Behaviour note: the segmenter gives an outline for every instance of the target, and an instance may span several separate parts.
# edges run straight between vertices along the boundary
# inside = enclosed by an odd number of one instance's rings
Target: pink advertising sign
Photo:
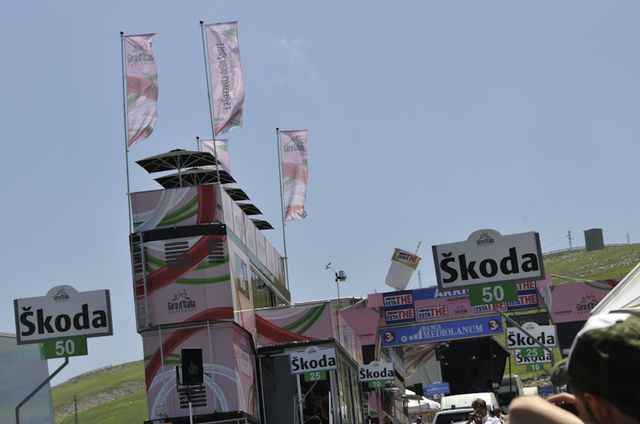
[[[485,313],[491,313],[496,310],[507,311],[513,311],[539,308],[539,295],[537,291],[536,281],[524,281],[516,283],[518,288],[518,301],[485,305],[471,306],[468,290],[464,289],[442,291],[435,287],[421,289],[372,294],[368,296],[369,306],[383,308],[386,325],[390,325],[418,321],[441,320],[445,318],[454,318],[474,316]]]
[[[578,321],[585,321],[589,316],[591,309],[607,295],[617,282],[613,280],[605,281],[585,282],[556,285],[550,287],[550,302],[548,296],[544,298],[552,320],[554,324]]]

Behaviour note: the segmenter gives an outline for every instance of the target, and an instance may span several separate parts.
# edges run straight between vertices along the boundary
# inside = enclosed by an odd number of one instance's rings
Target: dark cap
[[[557,386],[568,384],[579,391],[595,393],[609,399],[623,410],[622,405],[627,405],[636,410],[640,401],[640,391],[638,387],[640,380],[640,317],[627,313],[610,313],[590,317],[575,338],[568,357],[555,366],[551,374],[551,382]]]

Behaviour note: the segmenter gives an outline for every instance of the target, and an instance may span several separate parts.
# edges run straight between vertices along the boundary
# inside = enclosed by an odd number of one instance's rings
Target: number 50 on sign
[[[73,337],[61,339],[46,340],[41,345],[41,356],[45,359],[63,358],[73,356],[82,356],[88,354],[87,343],[86,337],[77,336],[79,337]]]
[[[505,283],[486,285],[469,286],[469,292],[470,302],[472,306],[513,301],[518,301],[517,288],[517,284],[514,282],[507,282]]]

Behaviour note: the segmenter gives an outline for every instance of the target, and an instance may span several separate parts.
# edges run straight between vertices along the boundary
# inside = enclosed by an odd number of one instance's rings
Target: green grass
[[[102,405],[79,412],[78,417],[78,422],[84,424],[124,424],[135,423],[142,424],[147,418],[146,394],[145,390],[141,390],[133,394]],[[62,424],[75,424],[75,416],[68,416],[59,423]]]
[[[586,252],[583,248],[544,255],[544,265],[546,274],[553,275],[552,280],[554,284],[561,284],[574,281],[595,280],[606,280],[611,279],[620,280],[640,262],[640,244],[630,244],[626,245],[608,246],[600,250]]]
[[[79,417],[87,417],[79,422],[85,424],[94,424],[104,422],[128,422],[127,420],[117,421],[100,421],[96,418],[89,417],[109,417],[107,413],[110,407],[115,411],[122,410],[131,417],[143,417],[135,422],[141,422],[147,418],[146,395],[143,387],[144,381],[144,368],[142,360],[102,369],[84,374],[52,388],[52,394],[54,410],[57,411],[66,406],[72,405],[75,394],[78,404],[80,404],[99,395],[116,391],[123,388],[137,385],[142,387],[130,395],[110,401],[98,407],[88,409],[79,413]],[[66,417],[61,423],[73,423],[73,417]]]

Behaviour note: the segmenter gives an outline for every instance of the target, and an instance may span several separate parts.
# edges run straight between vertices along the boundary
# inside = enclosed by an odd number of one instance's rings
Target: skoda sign
[[[383,380],[393,380],[395,375],[392,363],[386,363],[374,361],[367,365],[360,365],[359,370],[359,381],[361,382]]]
[[[83,292],[78,292],[70,285],[61,285],[53,288],[44,296],[19,299],[14,299],[14,306],[17,340],[17,344],[39,343],[46,340],[67,338],[75,336],[92,337],[110,335],[113,333],[109,290],[99,290]]]
[[[483,229],[472,233],[466,241],[432,246],[438,286],[440,290],[449,290],[472,286],[506,281],[537,280],[544,278],[542,255],[538,233],[532,232],[502,236],[499,232],[489,229]]]
[[[337,362],[335,348],[328,348],[322,349],[312,346],[301,352],[290,352],[290,362],[292,374],[299,374],[324,370],[332,370],[337,368]]]

